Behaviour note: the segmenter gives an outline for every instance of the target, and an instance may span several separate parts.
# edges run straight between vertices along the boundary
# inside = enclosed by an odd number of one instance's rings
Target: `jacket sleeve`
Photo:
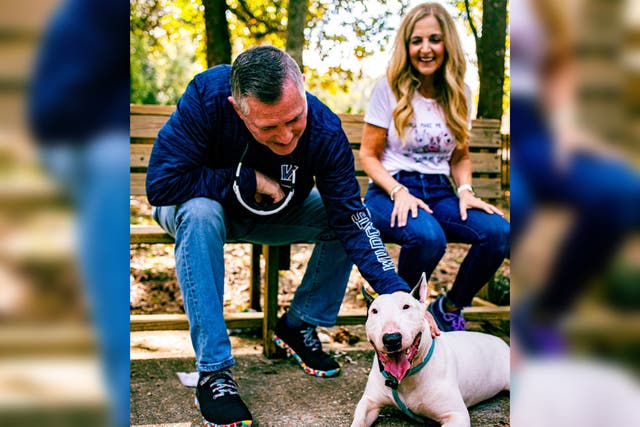
[[[326,208],[330,225],[342,242],[346,251],[365,279],[380,294],[391,293],[399,290],[410,291],[410,286],[396,274],[394,262],[389,255],[378,231],[372,223],[369,213],[360,198],[360,188],[355,175],[353,154],[345,134],[341,130],[335,140],[322,146],[329,147],[329,151],[318,157],[326,161],[319,166],[316,182]]]
[[[212,124],[216,117],[216,111],[204,110],[197,82],[194,78],[188,86],[185,92],[178,102],[176,110],[159,132],[151,154],[146,182],[146,189],[149,202],[155,206],[177,205],[195,197],[207,197],[222,203],[232,195],[232,183],[235,172],[234,168],[214,169],[205,166],[204,160],[207,152],[208,145],[215,135]],[[255,172],[249,168],[242,168],[240,181],[242,194],[254,196],[255,190]]]

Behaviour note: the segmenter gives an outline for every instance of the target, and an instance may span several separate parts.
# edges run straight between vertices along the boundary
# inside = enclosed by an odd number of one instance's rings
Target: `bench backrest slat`
[[[475,173],[498,173],[500,170],[500,158],[497,152],[472,152],[471,157],[474,168],[473,169]],[[132,144],[130,148],[130,165],[132,169],[146,169],[148,164],[153,144],[146,143],[142,144]],[[356,171],[363,171],[360,161],[358,149],[353,149],[354,157],[354,166]]]
[[[473,170],[473,182],[474,188],[479,196],[488,199],[495,200],[502,197],[501,182],[501,159],[500,155],[501,139],[499,128],[501,123],[497,120],[474,120],[472,126],[470,147]],[[175,109],[175,106],[145,105],[132,105],[130,111],[130,133],[131,141],[130,156],[131,178],[130,187],[132,196],[146,196],[145,185],[146,171],[154,141],[158,132]],[[368,185],[368,179],[362,168],[358,154],[360,144],[362,136],[363,114],[339,114],[343,128],[354,152],[355,161],[354,166],[363,197]]]

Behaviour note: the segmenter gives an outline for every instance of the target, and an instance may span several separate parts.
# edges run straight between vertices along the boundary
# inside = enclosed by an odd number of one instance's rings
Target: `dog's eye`
[[[403,310],[407,310],[411,307],[410,306],[409,304],[405,304],[403,307]]]
[[[372,314],[377,314],[378,312],[379,311],[375,308],[374,307],[371,311]]]

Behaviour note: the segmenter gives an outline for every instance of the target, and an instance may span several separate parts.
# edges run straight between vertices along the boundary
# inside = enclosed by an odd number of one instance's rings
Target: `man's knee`
[[[205,231],[225,231],[225,219],[224,212],[220,203],[211,199],[205,198],[194,198],[178,206],[176,217],[177,229],[192,228],[196,228]]]

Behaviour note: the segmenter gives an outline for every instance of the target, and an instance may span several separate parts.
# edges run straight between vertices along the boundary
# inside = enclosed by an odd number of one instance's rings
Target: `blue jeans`
[[[185,310],[189,320],[191,337],[196,356],[196,368],[200,373],[219,370],[235,365],[223,314],[224,270],[223,245],[227,242],[245,242],[280,245],[298,242],[314,242],[315,246],[304,276],[288,311],[288,315],[313,325],[330,326],[334,324],[341,304],[352,267],[352,263],[336,235],[329,227],[325,208],[318,192],[314,189],[302,205],[289,208],[285,213],[254,219],[237,219],[227,216],[220,203],[207,198],[195,198],[176,206],[156,207],[153,212],[154,219],[176,239],[175,252],[177,274],[184,300]]]
[[[374,225],[380,230],[383,241],[402,245],[398,263],[398,274],[411,286],[417,283],[423,271],[429,277],[445,253],[447,242],[468,243],[472,245],[460,268],[455,281],[447,296],[458,307],[469,306],[474,296],[492,276],[510,251],[509,223],[501,216],[474,209],[468,211],[467,221],[461,219],[459,211],[459,201],[446,175],[432,175],[401,171],[394,176],[397,181],[408,188],[411,194],[425,201],[433,211],[432,215],[418,208],[418,218],[412,218],[410,214],[406,227],[390,227],[390,219],[394,204],[386,192],[374,183],[370,184],[365,197],[365,203],[370,212]]]
[[[129,263],[129,138],[128,129],[115,129],[94,135],[83,141],[61,141],[41,147],[41,161],[47,169],[69,194],[73,200],[78,231],[77,254],[85,292],[99,344],[103,373],[109,395],[111,410],[111,425],[120,427],[129,425]]]
[[[586,152],[576,153],[564,168],[558,168],[554,158],[555,142],[543,119],[543,115],[534,100],[521,97],[512,97],[511,104],[512,131],[511,200],[511,210],[514,227],[513,239],[517,242],[525,231],[535,210],[542,204],[558,204],[572,208],[574,219],[566,238],[563,242],[546,281],[540,288],[538,305],[549,315],[560,315],[570,309],[593,277],[603,272],[626,237],[640,226],[640,174],[630,166],[618,160]]]

